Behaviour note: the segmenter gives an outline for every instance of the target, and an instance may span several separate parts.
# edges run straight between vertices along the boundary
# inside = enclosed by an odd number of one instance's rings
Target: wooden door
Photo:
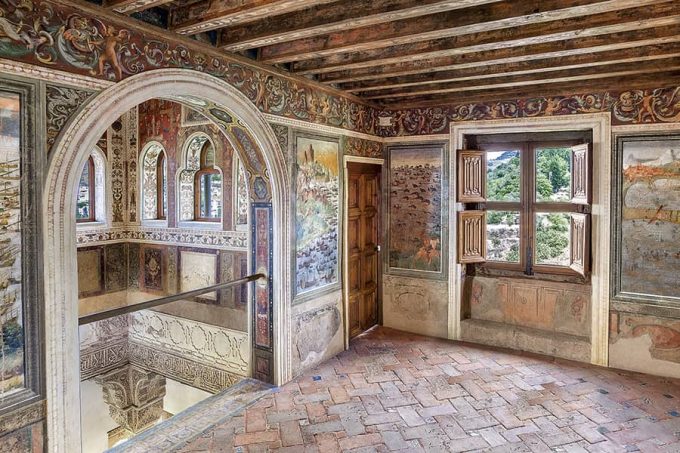
[[[348,224],[347,238],[348,242],[349,336],[352,338],[379,323],[379,303],[381,266],[380,251],[381,228],[380,223],[380,183],[381,165],[349,162],[348,167]]]

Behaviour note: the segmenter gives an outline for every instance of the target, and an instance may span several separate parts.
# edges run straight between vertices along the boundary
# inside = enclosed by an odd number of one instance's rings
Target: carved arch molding
[[[245,170],[251,206],[251,272],[267,274],[267,281],[256,282],[251,292],[253,376],[263,381],[281,384],[291,378],[290,353],[290,286],[286,264],[290,262],[289,234],[288,179],[283,155],[274,133],[256,107],[242,94],[220,79],[190,70],[165,69],[147,72],[129,78],[97,94],[70,118],[56,140],[51,154],[43,199],[45,259],[46,318],[48,421],[48,432],[64,433],[63,438],[55,438],[50,446],[52,451],[80,451],[79,413],[80,406],[78,385],[77,274],[75,267],[75,223],[69,214],[75,209],[75,188],[79,179],[78,170],[88,157],[86,151],[94,146],[106,127],[136,105],[153,98],[167,99],[197,110],[217,125],[238,154]]]

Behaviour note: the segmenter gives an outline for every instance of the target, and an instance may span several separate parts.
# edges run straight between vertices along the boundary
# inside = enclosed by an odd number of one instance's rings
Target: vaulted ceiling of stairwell
[[[453,103],[563,94],[622,88],[628,89],[664,86],[680,82],[680,0],[269,0],[104,0],[103,7],[208,43],[227,52],[234,52],[341,89],[376,104],[391,108],[420,107]]]

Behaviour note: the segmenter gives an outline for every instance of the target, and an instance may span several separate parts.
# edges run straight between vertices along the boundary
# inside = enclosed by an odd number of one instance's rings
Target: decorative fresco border
[[[378,134],[383,137],[438,134],[448,132],[451,124],[455,122],[554,116],[610,112],[613,126],[632,124],[680,122],[680,87],[674,86],[653,89],[616,91],[605,91],[593,93],[579,93],[563,96],[546,96],[531,98],[448,105],[433,107],[382,111],[379,117],[392,117],[392,126],[380,127]]]
[[[248,250],[248,233],[244,231],[197,230],[182,228],[159,228],[137,227],[132,226],[127,228],[121,228],[82,230],[77,231],[77,244],[79,248],[88,245],[96,245],[113,242],[135,242],[169,244],[187,244],[193,247],[213,248],[233,250]]]
[[[249,98],[261,111],[274,114],[374,134],[377,129],[377,110],[352,97],[326,87],[249,62],[236,56],[229,56],[205,44],[172,35],[168,32],[141,24],[131,24],[123,19],[85,4],[72,4],[46,0],[37,0],[10,8],[3,5],[0,9],[3,19],[11,25],[23,23],[25,30],[22,37],[6,36],[0,38],[0,57],[71,72],[106,81],[119,81],[129,76],[154,69],[167,68],[193,69],[221,78],[235,87]]]

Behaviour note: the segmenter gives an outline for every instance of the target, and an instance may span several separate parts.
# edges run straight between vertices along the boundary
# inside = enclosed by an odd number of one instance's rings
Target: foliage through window
[[[485,217],[485,230],[474,236],[479,246],[469,243],[463,237],[460,244],[467,247],[469,262],[484,262],[484,266],[520,270],[527,274],[540,273],[568,273],[570,267],[580,272],[580,267],[572,266],[573,251],[583,250],[582,238],[572,235],[574,221],[579,214],[587,211],[582,200],[574,195],[575,189],[587,191],[587,187],[577,187],[590,178],[580,174],[589,170],[589,165],[574,166],[571,162],[586,162],[572,156],[586,156],[582,152],[584,145],[579,146],[572,141],[541,142],[527,141],[519,143],[484,143],[479,151],[464,151],[466,160],[459,157],[459,178],[464,180],[458,185],[474,194],[474,184],[484,185],[477,190],[484,195],[473,199],[479,210],[479,203],[484,203],[478,212]],[[476,179],[474,173],[479,164],[485,166],[485,173]],[[571,244],[574,237],[578,244]],[[579,228],[584,235],[589,233]],[[469,229],[463,235],[471,233]]]

